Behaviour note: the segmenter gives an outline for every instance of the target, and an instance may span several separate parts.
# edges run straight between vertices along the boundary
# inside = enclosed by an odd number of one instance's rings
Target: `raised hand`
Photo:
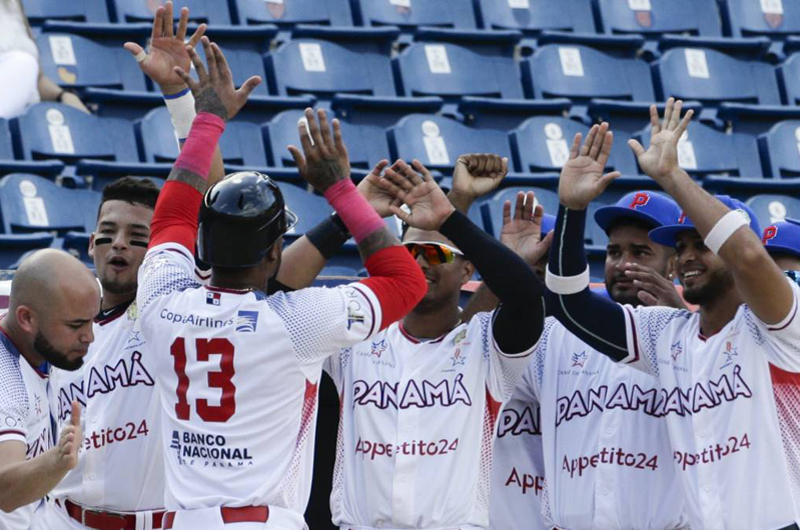
[[[625,275],[633,280],[634,286],[639,289],[637,296],[642,303],[648,306],[662,306],[671,307],[679,309],[686,309],[686,305],[676,289],[672,281],[665,278],[652,269],[635,263],[628,263],[625,267]]]
[[[455,210],[445,194],[433,179],[430,173],[418,160],[414,160],[411,167],[403,161],[398,161],[395,165],[398,169],[387,168],[379,184],[386,190],[409,207],[410,213],[403,210],[396,204],[389,205],[391,212],[412,227],[424,230],[438,230],[443,223]]]
[[[508,172],[508,159],[491,154],[467,154],[459,157],[456,163],[453,175],[453,185],[449,195],[451,202],[464,213],[476,199],[496,189]]]
[[[70,420],[70,424],[62,429],[57,446],[54,448],[57,467],[64,470],[70,470],[76,468],[78,461],[78,453],[83,442],[82,429],[80,423],[80,419],[81,407],[77,401],[72,401],[72,412]]]
[[[541,234],[541,228],[544,211],[541,205],[534,206],[535,196],[534,192],[518,192],[513,210],[511,201],[505,201],[503,212],[503,225],[500,235],[500,241],[522,258],[530,265],[535,265],[549,250],[553,237],[552,232],[542,239]]]
[[[185,71],[189,71],[191,64],[191,59],[186,49],[187,45],[194,48],[206,31],[207,25],[202,23],[186,43],[185,39],[187,31],[189,12],[187,7],[182,8],[177,31],[173,31],[173,3],[169,0],[166,5],[158,8],[154,18],[149,50],[143,59],[138,59],[141,70],[160,87],[161,91],[166,95],[175,94],[185,89],[186,85],[180,76],[173,70],[176,66]],[[145,52],[142,47],[133,42],[126,42],[123,47],[130,52],[136,58]]]
[[[582,135],[577,132],[573,142],[569,160],[562,168],[559,181],[559,201],[565,206],[574,210],[584,210],[590,202],[599,196],[614,179],[622,174],[617,171],[604,174],[605,167],[609,157],[613,139],[613,133],[608,130],[608,123],[604,122],[600,125],[594,125],[589,131],[585,143],[581,146]]]
[[[628,144],[634,152],[641,168],[645,173],[661,184],[662,179],[668,178],[673,171],[679,170],[677,146],[678,142],[685,131],[695,111],[689,109],[681,120],[682,101],[669,98],[666,104],[663,123],[660,121],[656,105],[650,106],[651,128],[650,148],[646,150],[638,141],[631,139]]]
[[[397,201],[392,194],[380,186],[380,181],[383,171],[389,164],[388,160],[381,160],[367,176],[358,184],[357,189],[381,217],[388,217],[392,215],[390,207],[393,203],[397,206]],[[395,171],[399,170],[396,162],[392,167]]]
[[[339,181],[350,178],[350,167],[348,153],[342,137],[339,119],[332,119],[333,134],[328,123],[326,112],[322,109],[317,109],[317,118],[311,108],[306,108],[305,113],[305,120],[298,121],[298,129],[303,153],[294,145],[287,146],[294,159],[302,178],[322,193],[329,187]]]
[[[234,86],[232,74],[227,62],[220,48],[205,36],[201,38],[208,64],[208,72],[195,50],[189,46],[185,47],[198,74],[199,82],[192,79],[186,71],[179,66],[174,67],[174,71],[190,88],[195,98],[195,107],[197,112],[209,112],[215,114],[224,120],[232,119],[245,104],[250,93],[261,82],[261,78],[257,76],[249,77],[238,91]]]

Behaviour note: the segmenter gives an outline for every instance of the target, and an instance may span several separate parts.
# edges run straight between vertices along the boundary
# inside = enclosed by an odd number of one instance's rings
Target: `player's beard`
[[[616,282],[613,278],[610,282],[607,282],[607,290],[611,298],[616,302],[624,305],[628,304],[637,307],[644,303],[639,299],[638,294],[641,290],[637,288],[628,289],[624,291],[616,291],[615,286]],[[667,266],[665,266],[663,271],[654,271],[663,277],[667,276]]]
[[[683,298],[691,304],[700,305],[705,305],[711,303],[720,297],[724,295],[726,291],[735,288],[735,282],[732,271],[727,268],[721,268],[709,273],[708,281],[704,284],[693,288],[688,288],[684,285]]]
[[[39,330],[35,337],[33,346],[37,353],[44,358],[46,362],[57,368],[69,371],[74,371],[80,368],[83,364],[83,358],[79,357],[71,362],[64,353],[56,349]]]
[[[105,292],[119,295],[130,294],[135,295],[138,285],[137,280],[135,279],[126,281],[118,280],[113,281],[105,278],[100,280],[104,291]]]

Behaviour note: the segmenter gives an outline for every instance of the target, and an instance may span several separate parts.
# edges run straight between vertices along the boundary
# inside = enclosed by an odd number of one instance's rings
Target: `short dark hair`
[[[130,204],[144,206],[154,210],[160,191],[153,181],[147,178],[122,177],[109,184],[103,188],[101,201],[98,211],[98,220],[103,206],[107,201],[117,200],[126,202]]]

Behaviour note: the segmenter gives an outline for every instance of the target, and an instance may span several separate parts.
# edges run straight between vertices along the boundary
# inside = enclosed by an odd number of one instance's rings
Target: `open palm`
[[[590,202],[599,196],[614,179],[621,174],[617,171],[604,174],[605,167],[609,157],[613,139],[613,133],[608,130],[608,123],[593,126],[587,136],[586,141],[581,148],[581,133],[576,134],[572,146],[569,160],[562,168],[559,181],[559,199],[562,204],[571,209],[582,210],[586,208]]]
[[[500,235],[500,241],[531,265],[537,263],[548,251],[551,238],[542,239],[541,228],[544,210],[541,205],[537,205],[534,210],[535,194],[532,192],[524,193],[518,192],[513,210],[511,201],[505,201],[503,212],[503,225]]]
[[[390,207],[395,201],[395,197],[391,193],[380,186],[381,175],[383,171],[390,163],[386,160],[381,160],[367,176],[358,184],[357,188],[359,192],[376,211],[380,217],[388,217],[392,215]]]
[[[650,109],[651,123],[651,131],[650,146],[646,151],[640,143],[635,140],[629,140],[628,144],[634,152],[642,170],[657,181],[666,177],[674,170],[679,167],[677,146],[680,139],[687,128],[693,114],[693,110],[689,110],[681,120],[682,101],[669,98],[665,108],[663,124],[659,118],[657,107],[653,104]]]
[[[169,1],[166,6],[160,7],[157,11],[154,19],[149,50],[144,60],[139,63],[142,70],[147,76],[160,86],[163,92],[167,94],[179,91],[186,86],[181,78],[175,73],[175,66],[188,72],[191,67],[191,59],[185,46],[195,47],[197,43],[205,32],[206,24],[201,24],[189,40],[185,43],[188,21],[189,11],[186,7],[182,9],[177,31],[173,31],[173,5]],[[137,43],[127,42],[123,47],[135,56],[144,51]]]
[[[390,207],[391,212],[412,227],[424,230],[438,230],[441,225],[452,213],[455,209],[445,194],[420,162],[416,160],[413,163],[414,169],[403,161],[399,161],[391,168],[386,169],[380,185],[407,206],[411,212],[404,211],[394,203]]]

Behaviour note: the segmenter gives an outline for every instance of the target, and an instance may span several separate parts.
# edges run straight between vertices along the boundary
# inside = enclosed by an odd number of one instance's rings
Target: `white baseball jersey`
[[[304,528],[303,514],[310,490],[319,377],[323,360],[340,349],[370,338],[380,328],[381,312],[376,296],[366,285],[357,283],[332,289],[316,288],[269,296],[256,291],[235,291],[201,286],[194,278],[192,253],[177,243],[166,243],[150,249],[139,272],[138,302],[140,326],[155,360],[158,394],[161,405],[166,471],[166,507],[170,510],[189,510],[218,506],[270,505],[270,511],[290,513],[294,528]]]
[[[32,367],[25,359],[4,332],[0,331],[0,399],[0,443],[15,441],[26,444],[26,459],[33,459],[53,447],[54,443],[53,422],[48,375]],[[0,513],[0,530],[28,530],[35,511],[42,501],[37,501],[9,513]]]
[[[90,346],[83,368],[73,372],[55,369],[52,377],[53,388],[58,404],[58,421],[63,426],[70,421],[72,400],[81,402],[84,440],[77,465],[51,493],[52,498],[67,498],[80,505],[109,511],[126,512],[157,510],[164,508],[164,488],[163,454],[157,413],[159,405],[155,397],[155,374],[152,356],[146,346],[142,333],[135,328],[137,304],[133,303],[107,315],[98,317],[93,325],[94,341]]]
[[[439,339],[421,342],[407,334],[400,323],[394,324],[370,340],[344,350],[325,364],[340,392],[341,414],[331,505],[334,523],[343,528],[487,528],[492,447],[499,410],[510,396],[527,363],[529,351],[508,357],[500,352],[492,334],[492,313],[479,313],[466,324],[461,324]]]
[[[559,527],[573,530],[592,529],[610,530],[631,528],[664,530],[686,527],[688,521],[684,513],[683,491],[673,462],[666,422],[654,410],[658,383],[650,376],[619,366],[586,344],[551,317],[546,320],[545,330],[523,380],[532,387],[525,392],[537,398],[541,407],[541,425],[547,494],[543,506],[544,519]]]
[[[543,520],[541,506],[545,485],[545,476],[539,403],[533,392],[529,370],[524,373],[508,404],[501,411],[493,454],[491,486],[489,527],[493,530],[545,530],[553,527]]]
[[[710,530],[726,528],[778,529],[800,521],[800,318],[797,314],[800,286],[790,281],[795,297],[792,309],[782,323],[767,326],[745,305],[741,306],[732,320],[714,336],[705,337],[700,334],[698,314],[662,308],[633,308],[625,305],[629,355],[624,361],[656,377],[661,389],[652,401],[652,413],[666,418],[675,461],[683,485],[692,527]]]

